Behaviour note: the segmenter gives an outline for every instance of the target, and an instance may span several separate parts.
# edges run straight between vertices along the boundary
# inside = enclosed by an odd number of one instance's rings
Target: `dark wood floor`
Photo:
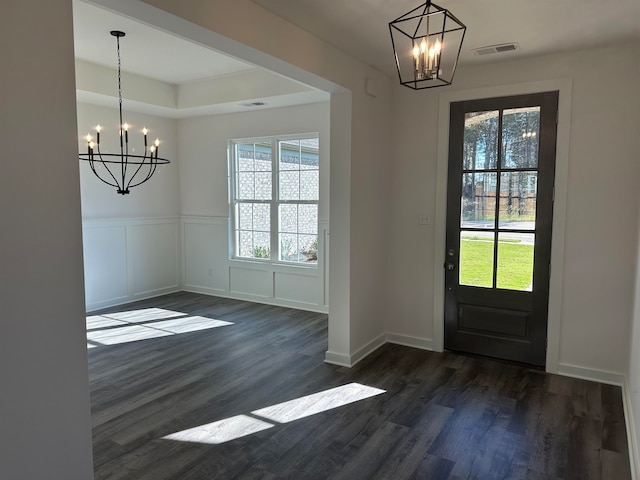
[[[155,307],[193,316],[226,321],[233,324],[173,335],[185,328],[179,315],[171,322],[157,323],[163,314],[141,318],[113,315],[91,319],[89,356],[96,479],[174,480],[179,479],[425,479],[442,480],[475,479],[630,479],[629,464],[620,388],[547,374],[519,365],[446,353],[435,353],[388,344],[351,369],[323,364],[327,336],[326,315],[185,293],[180,293],[101,312],[118,312]],[[330,389],[353,383],[386,391],[333,409],[335,399],[315,401],[311,394],[340,395]],[[328,409],[293,421],[277,420],[258,410],[298,398],[303,408]],[[165,336],[130,342],[144,327]],[[300,406],[285,405],[283,414],[297,415]],[[252,423],[266,428],[252,433]],[[194,325],[208,320],[195,318]]]

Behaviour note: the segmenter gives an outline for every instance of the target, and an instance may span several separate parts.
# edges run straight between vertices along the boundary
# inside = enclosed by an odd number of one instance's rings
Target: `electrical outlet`
[[[419,215],[419,225],[430,225],[431,223],[430,217],[427,215]]]

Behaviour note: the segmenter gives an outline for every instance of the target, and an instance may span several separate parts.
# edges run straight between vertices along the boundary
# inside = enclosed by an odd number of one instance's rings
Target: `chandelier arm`
[[[150,169],[150,171],[144,179],[136,184],[128,185],[128,188],[133,188],[142,184],[149,180],[153,175],[155,171],[157,164],[152,164],[154,165],[149,165]]]
[[[112,184],[102,178],[100,174],[94,169],[92,164],[92,168],[97,177],[105,183],[111,186],[120,188],[120,185],[114,174],[111,171],[107,164],[102,157],[99,145],[97,145],[97,153],[99,160],[107,171],[115,183]],[[92,158],[94,158],[93,156],[92,154]]]
[[[148,165],[149,169],[145,178],[141,181],[135,184],[126,186],[132,188],[140,185],[144,183],[150,179],[154,174],[156,170],[158,164],[157,157],[154,162],[153,154],[149,158],[150,161]],[[135,174],[130,178],[129,185],[134,180]],[[142,163],[138,169],[139,171],[142,166],[147,164]]]
[[[116,183],[111,183],[108,181],[102,178],[100,174],[96,169],[94,164],[96,160],[89,160],[89,163],[92,170],[97,178],[104,183],[110,186],[119,188],[119,185]],[[107,169],[113,178],[115,178],[111,173],[107,167]],[[105,167],[106,169],[106,165],[103,164]]]
[[[132,188],[143,183],[150,178],[150,174],[141,182],[137,184],[131,185],[131,183],[140,171],[143,165],[146,165],[147,153],[147,148],[145,145],[145,149],[142,161],[139,163],[138,167],[130,178],[129,181],[126,186],[127,189]],[[152,157],[150,157],[150,160],[152,160]]]

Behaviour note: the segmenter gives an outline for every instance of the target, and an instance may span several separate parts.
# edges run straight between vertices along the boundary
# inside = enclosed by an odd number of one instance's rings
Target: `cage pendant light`
[[[142,155],[137,155],[129,152],[129,130],[131,126],[127,122],[123,123],[120,46],[120,38],[125,36],[125,32],[114,30],[109,33],[116,38],[118,67],[118,80],[119,118],[120,122],[119,133],[119,153],[109,153],[101,151],[101,132],[103,128],[100,124],[95,127],[96,132],[95,143],[93,136],[89,133],[85,138],[87,145],[87,153],[79,155],[80,160],[88,161],[92,171],[101,181],[117,189],[117,193],[122,195],[129,194],[131,188],[141,185],[150,179],[155,172],[158,165],[171,163],[167,159],[159,157],[159,148],[160,142],[157,138],[149,146],[148,135],[149,131],[145,126],[141,131],[143,136],[142,141],[144,146]]]
[[[400,84],[416,90],[452,84],[466,30],[466,26],[447,10],[435,4],[428,1],[389,23],[389,27]]]

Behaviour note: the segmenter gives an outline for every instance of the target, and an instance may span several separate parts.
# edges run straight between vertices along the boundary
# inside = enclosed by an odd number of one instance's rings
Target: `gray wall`
[[[0,205],[3,232],[0,236],[1,307],[0,362],[1,407],[0,412],[0,478],[8,480],[85,480],[93,478],[83,287],[81,221],[77,144],[71,0],[5,0],[0,18],[1,65],[0,143],[2,147]]]

